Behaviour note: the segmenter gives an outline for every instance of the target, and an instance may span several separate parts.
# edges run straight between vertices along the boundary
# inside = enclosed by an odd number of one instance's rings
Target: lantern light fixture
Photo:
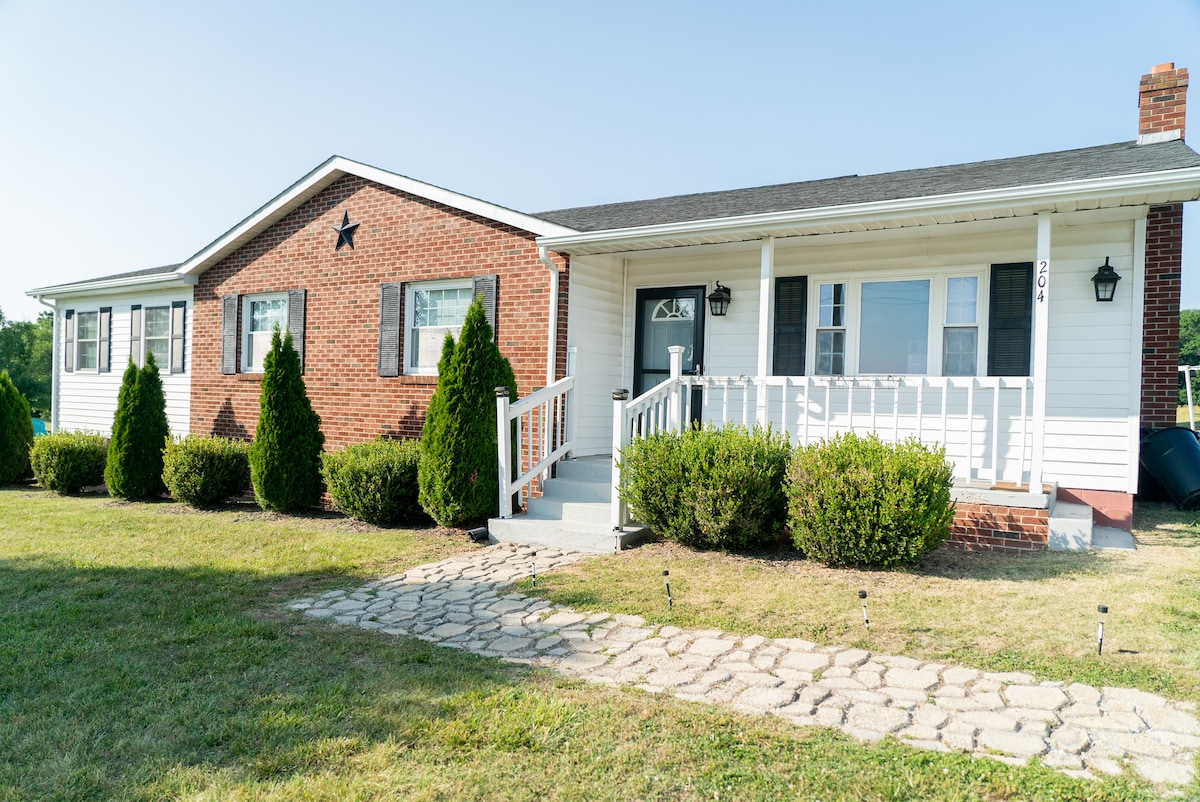
[[[1100,266],[1091,280],[1094,284],[1095,292],[1095,301],[1100,302],[1109,302],[1113,301],[1117,284],[1121,277],[1109,263],[1111,257],[1107,257],[1104,265]]]
[[[708,295],[707,299],[712,316],[726,316],[731,298],[731,292],[729,288],[725,287],[718,281],[713,292]]]

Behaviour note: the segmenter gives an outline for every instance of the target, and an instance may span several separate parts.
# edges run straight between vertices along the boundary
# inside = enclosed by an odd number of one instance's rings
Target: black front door
[[[703,362],[705,286],[689,287],[638,289],[636,297],[634,380],[634,397],[639,396],[668,378],[670,373],[669,345],[684,345],[683,362],[683,373],[702,374]]]

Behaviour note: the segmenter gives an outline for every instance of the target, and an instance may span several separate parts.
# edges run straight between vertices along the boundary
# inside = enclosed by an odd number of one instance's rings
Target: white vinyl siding
[[[624,317],[621,262],[604,256],[572,257],[569,279],[570,312],[568,318],[568,345],[576,347],[578,358],[575,382],[575,446],[573,450],[576,456],[607,454],[612,452],[612,390],[623,387],[630,388],[632,379],[622,375],[622,334]]]
[[[192,353],[191,319],[192,293],[190,288],[177,294],[136,295],[65,299],[58,301],[59,347],[63,346],[62,313],[68,309],[85,312],[103,307],[112,307],[111,371],[98,373],[94,369],[87,372],[64,370],[61,354],[55,361],[58,385],[56,430],[97,432],[106,435],[110,433],[120,385],[130,358],[130,344],[133,337],[131,305],[141,305],[143,313],[147,307],[164,307],[169,313],[172,302],[186,301],[186,325],[188,329],[183,339],[185,372],[171,374],[164,363],[159,365],[163,385],[168,422],[173,436],[183,436],[189,432],[190,424],[191,361]]]

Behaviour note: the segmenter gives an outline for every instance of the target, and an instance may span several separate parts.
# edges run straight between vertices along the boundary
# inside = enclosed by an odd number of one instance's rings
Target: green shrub
[[[260,400],[260,415],[249,454],[252,484],[256,501],[263,509],[287,512],[316,506],[324,490],[321,472],[321,455],[325,438],[320,429],[320,418],[309,401],[301,371],[300,357],[293,345],[290,332],[282,335],[277,328],[272,337],[271,349],[265,357]]]
[[[8,371],[0,371],[0,484],[19,482],[29,478],[31,471],[29,452],[33,441],[33,431],[29,404],[10,379]]]
[[[167,490],[163,480],[163,452],[170,434],[161,379],[152,353],[147,352],[145,366],[139,370],[130,359],[124,374],[114,418],[104,479],[109,493],[114,496],[127,499],[157,498]]]
[[[54,433],[36,438],[30,452],[33,473],[40,487],[61,493],[74,493],[87,486],[102,484],[108,449],[108,439],[100,435],[80,433]]]
[[[657,534],[690,547],[712,549],[757,549],[776,543],[786,517],[786,499],[783,488],[791,449],[785,437],[757,427],[749,430],[741,426],[731,425],[721,428],[691,429],[680,434],[664,433],[633,441],[621,456],[621,496],[629,506],[632,516]]]
[[[415,440],[378,440],[348,446],[342,451],[327,453],[322,457],[325,482],[336,509],[356,519],[378,525],[386,525],[419,519],[423,514],[418,499],[418,466],[420,458],[420,443]]]
[[[951,468],[946,462],[944,449],[929,449],[913,439],[897,444],[885,444],[874,433],[863,439],[851,433],[797,451],[790,465],[787,489],[789,520],[794,543],[806,556],[829,565],[888,567],[910,564],[939,547],[948,534],[955,510],[950,498]]]
[[[476,297],[467,312],[458,343],[444,343],[437,387],[428,407],[421,438],[421,456],[418,473],[419,499],[422,507],[440,526],[456,526],[482,520],[499,512],[495,387],[509,387],[511,398],[516,399],[516,381],[511,365],[495,345],[480,296]]]
[[[164,453],[163,479],[170,495],[178,501],[197,507],[208,507],[242,494],[250,487],[249,442],[217,437],[189,436],[183,439],[169,442]]]

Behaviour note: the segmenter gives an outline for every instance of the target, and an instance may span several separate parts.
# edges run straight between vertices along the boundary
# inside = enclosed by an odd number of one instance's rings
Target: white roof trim
[[[145,275],[116,277],[43,287],[30,290],[24,294],[36,298],[65,298],[97,294],[111,294],[119,292],[132,292],[160,289],[176,289],[194,285],[199,281],[195,276],[183,276],[176,272],[164,272]]]
[[[1150,173],[974,191],[970,192],[853,204],[588,232],[561,236],[544,236],[537,239],[540,246],[561,253],[598,253],[630,250],[699,237],[707,242],[730,241],[766,236],[777,230],[793,230],[799,227],[839,225],[970,212],[1018,206],[1050,209],[1057,204],[1072,204],[1125,195],[1133,196],[1128,205],[1140,205],[1200,199],[1200,167]]]
[[[508,225],[541,236],[562,236],[575,233],[572,229],[474,198],[334,155],[220,237],[180,265],[177,272],[182,275],[197,275],[257,235],[305,201],[314,196],[344,175],[352,175],[441,204]]]

